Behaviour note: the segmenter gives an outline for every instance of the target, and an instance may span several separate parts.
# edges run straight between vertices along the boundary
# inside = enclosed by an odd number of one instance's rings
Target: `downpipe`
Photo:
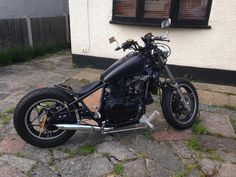
[[[108,134],[122,132],[135,130],[144,129],[150,127],[148,128],[154,129],[154,127],[151,123],[151,121],[155,118],[153,117],[157,117],[161,114],[157,111],[154,111],[150,117],[148,117],[145,115],[143,115],[139,121],[142,125],[137,127],[126,127],[118,129],[114,129],[114,127],[105,127],[105,122],[106,121],[102,122],[102,127],[89,125],[73,124],[59,124],[53,125],[58,128],[56,129],[63,130],[69,130],[92,131],[99,131],[103,134]]]
[[[53,126],[57,127],[60,130],[74,130],[89,131],[102,131],[103,129],[101,127],[97,126],[86,125],[74,124],[57,124]],[[104,127],[104,131],[109,131],[114,129],[111,127],[108,128]]]

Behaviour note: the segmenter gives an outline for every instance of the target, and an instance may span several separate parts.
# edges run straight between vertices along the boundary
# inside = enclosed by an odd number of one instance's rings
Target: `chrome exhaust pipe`
[[[89,131],[102,131],[102,128],[98,126],[85,125],[77,124],[57,124],[53,126],[56,126],[58,129],[63,130],[74,130]],[[104,131],[109,131],[114,129],[112,127],[106,128],[105,126]]]

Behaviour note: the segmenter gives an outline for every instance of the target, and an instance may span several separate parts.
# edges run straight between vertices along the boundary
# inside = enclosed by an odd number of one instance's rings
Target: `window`
[[[128,24],[141,25],[160,26],[160,22],[164,19],[170,17],[172,20],[172,27],[209,27],[208,24],[212,2],[212,0],[113,0],[113,13],[111,23],[117,23]]]

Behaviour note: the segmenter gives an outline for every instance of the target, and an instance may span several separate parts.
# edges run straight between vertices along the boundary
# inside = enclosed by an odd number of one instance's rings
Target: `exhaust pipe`
[[[62,130],[74,130],[89,131],[102,131],[102,128],[98,126],[85,125],[77,124],[58,124],[54,125],[59,129]],[[109,131],[114,129],[110,127],[111,128],[105,128],[104,126],[104,131]]]

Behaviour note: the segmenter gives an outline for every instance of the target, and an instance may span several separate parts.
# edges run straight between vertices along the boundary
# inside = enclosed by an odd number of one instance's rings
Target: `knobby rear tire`
[[[25,122],[27,112],[34,103],[41,101],[39,100],[50,99],[57,100],[63,103],[65,102],[70,104],[73,100],[73,98],[68,94],[59,89],[55,88],[42,88],[33,91],[29,93],[21,99],[16,108],[13,119],[15,128],[19,136],[28,143],[34,146],[35,146],[43,148],[47,148],[54,147],[63,143],[72,137],[76,131],[67,130],[54,139],[47,139],[49,140],[37,138],[30,133],[26,126],[27,126]],[[75,117],[74,121],[77,122]]]

